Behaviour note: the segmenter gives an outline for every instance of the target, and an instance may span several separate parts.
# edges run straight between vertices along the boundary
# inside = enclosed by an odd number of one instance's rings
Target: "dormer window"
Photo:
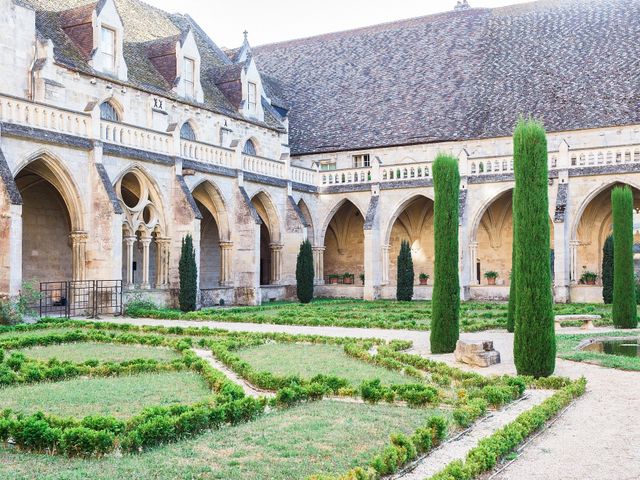
[[[100,116],[101,120],[116,122],[120,121],[119,120],[119,116],[116,110],[112,104],[108,102],[103,102],[100,106]]]
[[[256,83],[252,82],[248,82],[248,94],[247,99],[248,105],[248,109],[250,113],[256,113],[257,109],[257,87]]]
[[[189,122],[185,122],[182,126],[180,130],[180,135],[181,139],[191,141],[196,141],[196,136],[194,131]]]
[[[100,53],[102,62],[101,63],[104,69],[111,72],[115,71],[116,63],[116,31],[108,27],[103,26],[101,27],[100,42]]]
[[[243,154],[254,156],[257,154],[256,149],[254,142],[250,139],[245,142],[243,149]]]
[[[183,71],[185,88],[185,95],[190,98],[195,98],[195,62],[192,58],[184,57]]]

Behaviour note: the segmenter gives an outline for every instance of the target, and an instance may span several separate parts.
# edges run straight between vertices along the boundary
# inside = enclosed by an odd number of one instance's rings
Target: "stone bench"
[[[487,367],[491,365],[500,363],[500,354],[493,347],[493,341],[471,341],[457,340],[456,347],[454,354],[456,361],[479,367]]]
[[[561,323],[564,322],[574,321],[578,321],[582,322],[581,329],[593,329],[594,327],[593,321],[601,319],[601,315],[576,314],[578,315],[555,315],[555,330],[562,328]]]

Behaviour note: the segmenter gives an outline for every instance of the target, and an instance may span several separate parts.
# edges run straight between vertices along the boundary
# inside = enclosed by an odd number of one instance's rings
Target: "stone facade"
[[[314,250],[316,295],[331,297],[395,298],[396,259],[402,239],[410,241],[416,272],[431,275],[427,285],[416,286],[415,298],[430,298],[433,280],[433,193],[431,166],[436,154],[442,151],[458,157],[461,176],[460,257],[462,297],[474,299],[504,299],[508,294],[511,247],[512,142],[509,137],[499,137],[291,154],[288,111],[273,82],[262,78],[247,42],[237,51],[223,53],[190,21],[151,9],[155,24],[171,41],[170,58],[193,58],[201,76],[191,85],[180,72],[189,64],[176,61],[173,84],[164,86],[168,69],[142,83],[140,68],[131,63],[133,47],[127,43],[130,10],[140,7],[134,0],[100,1],[89,18],[92,29],[111,24],[126,42],[117,48],[117,69],[111,74],[102,73],[93,59],[81,59],[66,39],[41,25],[45,0],[0,3],[0,63],[4,80],[0,94],[0,295],[17,295],[23,282],[121,278],[129,294],[137,292],[170,305],[175,301],[181,240],[187,234],[193,235],[199,269],[202,304],[253,304],[294,295],[296,257],[301,240],[310,239]],[[613,185],[631,185],[640,208],[640,123],[557,131],[549,133],[549,212],[556,301],[601,301],[600,287],[579,284],[583,271],[600,271],[602,245],[611,228],[609,194]],[[496,286],[488,285],[483,273],[498,271]],[[64,0],[57,9],[87,4],[79,0]],[[222,84],[233,83],[231,98],[226,100]],[[354,283],[344,282],[343,273],[354,274]]]

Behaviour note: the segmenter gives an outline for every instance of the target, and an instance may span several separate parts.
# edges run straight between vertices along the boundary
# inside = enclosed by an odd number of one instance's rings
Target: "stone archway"
[[[219,286],[232,285],[232,251],[233,245],[231,241],[227,211],[223,197],[217,187],[209,181],[201,182],[193,191],[192,194],[203,217],[200,222],[200,263],[199,268],[201,289],[209,289]]]
[[[169,282],[169,253],[170,239],[167,234],[164,210],[159,190],[150,177],[140,167],[135,167],[128,170],[116,181],[115,190],[123,210],[123,252],[122,275],[126,287],[131,289],[138,288],[144,289],[157,288],[161,289],[168,288]]]
[[[283,245],[281,239],[280,218],[272,200],[266,192],[262,191],[256,194],[250,201],[257,212],[261,220],[260,229],[260,285],[268,285],[279,284],[282,270],[282,253]]]
[[[595,272],[598,276],[597,284],[601,284],[602,252],[605,240],[612,232],[611,191],[615,186],[627,185],[632,189],[634,200],[634,251],[640,243],[640,190],[634,186],[621,182],[614,182],[602,187],[588,196],[581,208],[579,218],[576,219],[572,240],[570,244],[571,250],[571,274],[570,278],[572,283],[580,283],[582,275],[586,272]],[[640,272],[640,265],[636,265],[636,272]]]
[[[391,219],[387,233],[386,240],[383,246],[383,261],[387,265],[383,265],[383,284],[390,284],[395,285],[397,276],[397,260],[402,240],[407,240],[410,244],[416,279],[420,273],[428,274],[432,282],[433,280],[434,249],[433,234],[433,200],[423,195],[415,195],[402,202],[395,214]]]
[[[323,236],[324,247],[323,270],[325,277],[349,273],[357,277],[364,272],[364,216],[358,207],[349,200],[345,199],[335,206],[330,217]]]
[[[84,226],[84,218],[80,201],[80,195],[70,175],[58,160],[45,153],[37,156],[22,167],[14,177],[22,198],[22,280],[32,282],[74,280],[84,280],[86,275],[86,246],[87,236]]]

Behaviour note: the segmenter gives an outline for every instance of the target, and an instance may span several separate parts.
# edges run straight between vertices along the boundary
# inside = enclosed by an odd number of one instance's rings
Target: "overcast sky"
[[[148,3],[171,12],[186,13],[193,17],[217,44],[222,47],[236,47],[242,43],[242,32],[246,29],[249,33],[249,41],[253,46],[312,35],[355,28],[379,23],[451,10],[456,5],[456,0],[285,0],[236,0],[229,2],[218,0],[144,0]],[[494,7],[522,3],[529,0],[468,0],[472,7]]]

